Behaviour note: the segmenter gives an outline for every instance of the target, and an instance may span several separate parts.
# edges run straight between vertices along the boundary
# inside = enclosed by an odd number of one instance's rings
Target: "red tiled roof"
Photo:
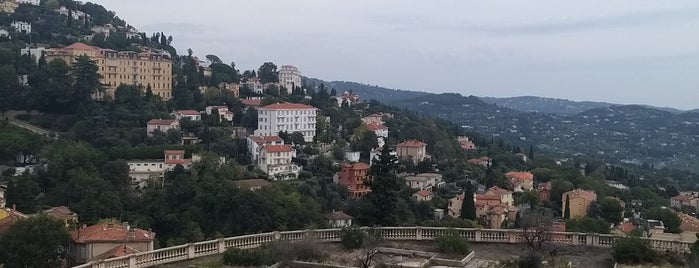
[[[8,212],[8,216],[2,219],[0,219],[0,233],[1,233],[8,229],[8,228],[19,220],[28,218],[28,216],[16,210],[11,209],[9,208],[5,208],[6,212]]]
[[[353,217],[341,211],[333,211],[333,212],[323,215],[324,218],[328,220],[344,220],[353,219]]]
[[[201,112],[194,110],[178,110],[175,112],[184,115],[200,115],[201,113]]]
[[[261,104],[261,100],[257,99],[245,99],[241,101],[244,105],[249,106],[260,106]]]
[[[634,223],[629,222],[625,222],[618,226],[618,229],[624,233],[628,234],[629,233],[636,229],[636,227],[632,224]]]
[[[509,194],[513,193],[511,191],[501,188],[497,186],[494,186],[486,190],[486,192],[492,192],[497,195]]]
[[[75,219],[78,215],[74,212],[70,210],[67,206],[57,206],[59,207],[54,207],[44,211],[47,215],[53,218],[61,220],[68,220]]]
[[[397,145],[397,147],[421,147],[426,146],[426,143],[416,140],[407,140],[403,142],[402,142]]]
[[[77,42],[65,47],[65,49],[74,50],[98,50],[99,48],[85,44],[80,42]]]
[[[374,122],[367,124],[367,128],[371,131],[381,130],[383,129],[387,129],[387,127],[385,125]]]
[[[292,150],[292,149],[291,145],[286,145],[268,145],[263,148],[268,152],[291,152]]]
[[[505,174],[506,177],[512,179],[516,179],[520,181],[532,181],[534,176],[531,172],[520,172],[510,171]]]
[[[344,166],[349,168],[353,170],[365,170],[370,168],[371,167],[367,164],[362,162],[358,162],[354,163],[345,163]]]
[[[318,109],[314,107],[309,105],[298,103],[290,103],[286,102],[284,103],[277,103],[264,106],[259,109],[263,109],[277,110],[284,109],[291,109],[295,110],[302,109],[311,109],[316,110]]]
[[[166,164],[186,164],[191,162],[191,159],[165,159],[164,162]]]
[[[424,197],[428,197],[432,195],[432,192],[425,190],[421,190],[415,193],[418,195]]]
[[[113,258],[125,256],[132,254],[139,253],[139,251],[133,248],[128,246],[126,244],[122,244],[101,254],[92,259],[99,260]]]
[[[687,202],[692,200],[696,198],[690,195],[686,195],[680,194],[680,195],[673,197],[672,198],[672,199],[677,200],[683,202]]]
[[[699,219],[696,218],[690,215],[683,213],[678,213],[677,215],[679,216],[681,220],[681,224],[680,228],[682,231],[691,232],[699,232]]]
[[[183,150],[164,150],[164,154],[169,155],[184,155],[185,153],[185,151]]]
[[[497,194],[476,194],[475,196],[477,201],[480,200],[501,200],[501,197]]]
[[[484,156],[479,158],[469,159],[468,162],[472,164],[478,165],[492,161],[492,159],[488,157]]]
[[[283,142],[283,139],[278,136],[249,136],[250,139],[259,144],[261,144],[271,142]]]
[[[153,241],[155,238],[155,233],[150,231],[140,229],[131,227],[131,230],[128,230],[127,227],[117,223],[112,223],[105,222],[72,231],[70,234],[73,241],[78,243],[95,242],[99,241],[102,242],[115,242],[138,241]]]
[[[169,125],[173,124],[176,120],[172,119],[153,119],[147,122],[148,125]]]

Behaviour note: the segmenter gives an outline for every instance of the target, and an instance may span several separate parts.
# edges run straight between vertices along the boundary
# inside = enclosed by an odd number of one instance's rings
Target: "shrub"
[[[467,254],[470,252],[469,248],[468,241],[465,237],[461,237],[457,231],[451,229],[444,235],[442,235],[435,238],[435,242],[438,250],[440,253],[453,254]]]
[[[517,261],[517,267],[520,268],[538,268],[542,266],[542,258],[540,255],[530,251],[526,255],[520,256],[518,260]]]
[[[309,238],[294,242],[286,241],[281,241],[276,243],[270,244],[271,252],[274,252],[278,259],[287,260],[310,261],[321,261],[327,258],[328,254],[324,252],[322,247],[317,240]]]
[[[277,257],[279,255],[270,251],[269,247],[263,245],[262,247],[251,249],[246,249],[230,248],[225,251],[223,256],[223,260],[224,264],[228,265],[239,266],[253,266],[270,265],[275,263],[279,261]]]
[[[636,237],[623,237],[625,238],[620,238],[616,241],[612,250],[612,255],[615,261],[620,263],[635,264],[652,262],[656,259],[657,253],[653,250],[652,250],[648,242]]]
[[[363,245],[367,235],[364,231],[356,227],[348,227],[350,228],[345,228],[340,232],[341,238],[341,244],[347,249],[358,249]]]

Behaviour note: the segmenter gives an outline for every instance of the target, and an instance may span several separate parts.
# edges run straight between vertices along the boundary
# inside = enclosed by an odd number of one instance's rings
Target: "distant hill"
[[[549,98],[530,96],[522,96],[518,97],[499,98],[487,97],[480,97],[483,101],[505,107],[521,111],[568,115],[577,114],[592,109],[609,107],[615,105],[614,104],[602,102],[594,102],[586,101],[578,102],[565,99]]]
[[[378,86],[346,81],[324,81],[319,79],[303,77],[307,85],[316,85],[324,84],[328,88],[335,88],[338,94],[344,91],[349,91],[351,90],[359,95],[364,100],[369,100],[373,99],[385,103],[392,103],[403,100],[410,99],[430,94],[425,92],[403,90],[397,89],[391,89]]]

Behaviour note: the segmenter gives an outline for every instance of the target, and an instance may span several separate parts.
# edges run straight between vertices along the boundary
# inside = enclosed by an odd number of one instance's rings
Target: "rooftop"
[[[140,252],[139,251],[133,248],[126,245],[126,244],[122,244],[105,252],[99,255],[94,257],[93,259],[99,260],[120,257],[136,253]]]
[[[155,238],[155,233],[150,231],[140,229],[131,227],[126,224],[122,224],[105,222],[71,231],[70,235],[72,240],[79,243],[100,242],[114,242],[137,241],[153,241]]]
[[[288,145],[284,144],[286,145],[266,145],[263,149],[270,153],[279,152],[290,152],[293,150],[291,146],[292,145]]]
[[[387,129],[389,128],[384,125],[379,123],[374,122],[367,124],[367,128],[371,131],[381,130],[385,129]]]
[[[149,121],[146,123],[149,125],[170,125],[177,121],[173,119],[153,119]]]
[[[367,164],[362,162],[358,162],[354,163],[346,163],[342,166],[349,168],[353,170],[365,170],[370,168],[371,167]]]
[[[505,174],[506,177],[512,179],[516,179],[522,181],[532,181],[534,177],[534,175],[530,172],[522,172],[510,171]]]
[[[421,141],[417,140],[407,140],[403,142],[402,142],[397,145],[397,147],[422,147],[427,145],[427,144]]]
[[[424,197],[428,197],[432,195],[432,192],[425,190],[421,190],[415,193],[418,195]]]
[[[317,110],[317,108],[309,105],[298,103],[290,103],[287,102],[283,103],[277,103],[264,106],[259,109],[272,110],[293,110],[308,109]]]
[[[249,136],[248,138],[257,143],[260,144],[272,142],[283,142],[283,140],[281,137],[277,136]]]
[[[201,112],[194,110],[178,110],[175,112],[184,115],[200,115],[201,113]]]
[[[47,215],[53,218],[61,220],[69,220],[76,219],[78,215],[74,212],[70,210],[67,206],[57,206],[59,207],[54,207],[44,211]]]
[[[259,99],[245,99],[241,101],[244,105],[249,106],[260,106],[261,104],[261,100]]]
[[[571,195],[571,197],[581,197],[585,199],[585,200],[592,201],[597,199],[597,195],[593,192],[588,190],[578,189],[574,189],[563,194],[564,198],[567,195]]]

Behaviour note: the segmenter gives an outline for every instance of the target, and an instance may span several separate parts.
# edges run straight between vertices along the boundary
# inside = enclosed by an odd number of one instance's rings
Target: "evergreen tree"
[[[390,149],[385,145],[379,158],[375,160],[371,168],[370,173],[371,179],[364,182],[373,190],[366,197],[369,209],[368,214],[371,219],[371,223],[382,226],[396,226],[406,222],[411,217],[410,212],[406,201],[400,193],[406,185],[396,175],[397,157],[390,154]]]
[[[56,220],[44,215],[40,215],[27,219],[21,220],[12,225],[0,235],[0,263],[2,263],[7,267],[62,267],[60,257],[64,252],[66,242],[69,238],[69,234],[62,222]]]
[[[464,199],[462,204],[461,213],[461,218],[466,219],[472,220],[476,220],[476,211],[474,199],[474,191],[472,183],[471,184],[470,182],[466,184],[466,188],[464,194]]]
[[[533,144],[530,144],[530,146],[528,154],[528,158],[533,159],[534,159],[534,149]]]
[[[330,96],[337,96],[337,92],[335,88],[333,87],[330,92]]]
[[[93,93],[103,89],[102,85],[100,81],[101,76],[98,72],[98,67],[95,62],[91,60],[88,56],[82,55],[77,58],[72,68],[72,74],[74,78],[74,93],[73,100],[74,104],[86,104],[91,102]]]
[[[566,195],[565,205],[564,212],[564,219],[570,219],[571,217],[570,209],[571,209],[570,203],[570,199],[569,195]]]

